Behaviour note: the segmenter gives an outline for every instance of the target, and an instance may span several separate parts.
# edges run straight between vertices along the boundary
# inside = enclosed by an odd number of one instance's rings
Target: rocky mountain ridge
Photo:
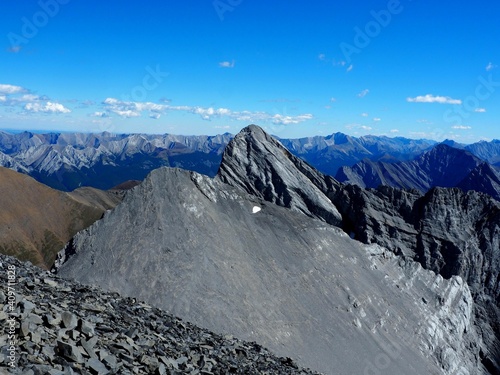
[[[91,186],[102,189],[108,189],[126,180],[142,180],[151,170],[163,166],[169,166],[192,170],[213,177],[217,172],[223,151],[233,137],[230,133],[214,136],[192,136],[136,134],[113,134],[104,132],[99,134],[73,133],[62,133],[36,134],[28,132],[11,134],[0,131],[0,165],[32,176],[40,182],[61,190],[70,191],[81,186]],[[341,133],[335,133],[326,137],[320,136],[295,139],[280,139],[281,143],[293,154],[306,161],[324,174],[335,176],[339,168],[352,166],[365,159],[375,162],[393,163],[412,160],[436,146],[437,142],[428,140],[414,140],[401,137],[391,138],[383,136],[364,136],[357,138]],[[493,165],[500,163],[500,141],[482,142],[470,145],[462,145],[448,140],[442,143],[458,149],[464,149]]]
[[[246,339],[263,343],[279,354],[296,359],[298,363],[326,373],[443,374],[490,374],[491,342],[483,343],[483,331],[476,329],[475,306],[468,286],[457,275],[446,280],[409,259],[400,257],[377,245],[362,245],[328,223],[321,205],[305,203],[331,201],[345,188],[289,154],[284,147],[257,127],[251,125],[237,135],[225,152],[218,177],[214,179],[181,170],[164,168],[152,172],[144,182],[129,193],[122,204],[88,229],[77,234],[60,255],[55,268],[59,275],[142,298],[155,305],[164,306],[178,315],[219,332],[230,332]],[[149,279],[147,288],[142,281],[146,273]],[[304,199],[304,192],[313,193],[312,197]],[[342,216],[344,207],[337,205],[338,211]],[[359,361],[359,353],[363,353],[364,362]],[[384,356],[383,366],[376,361]]]
[[[491,367],[499,371],[500,345],[500,332],[498,325],[500,318],[499,272],[500,268],[500,228],[499,203],[486,195],[472,191],[465,193],[458,189],[433,189],[424,195],[416,190],[408,191],[387,187],[376,189],[365,189],[352,185],[343,186],[334,180],[326,187],[322,182],[326,177],[316,170],[311,169],[312,178],[302,181],[301,187],[303,191],[308,190],[307,184],[315,186],[333,203],[342,217],[341,227],[354,238],[366,244],[377,243],[406,258],[416,260],[425,267],[447,278],[458,274],[468,281],[477,304],[476,320],[482,331],[491,351],[490,356],[485,356],[485,362],[492,361]],[[267,191],[293,190],[294,183],[289,176],[300,175],[298,170],[293,173],[282,173],[272,179],[266,178],[248,166],[260,162],[264,155],[259,152],[252,152],[256,147],[249,147],[243,164],[232,157],[223,158],[219,175],[228,169],[233,169],[230,184],[247,192],[252,192],[252,188],[247,185],[252,180],[255,188]],[[251,126],[242,130],[233,140],[245,139],[255,143],[262,139],[262,130],[257,127]],[[272,169],[278,171],[288,170],[285,166],[289,161],[285,158],[275,158]],[[272,149],[272,154],[287,153],[280,143],[268,143],[266,147]],[[283,205],[276,197],[262,196],[266,200]],[[471,154],[465,154],[466,159],[474,163],[480,163]],[[464,159],[459,150],[452,150],[459,161]],[[449,147],[441,144],[440,149],[448,151]]]

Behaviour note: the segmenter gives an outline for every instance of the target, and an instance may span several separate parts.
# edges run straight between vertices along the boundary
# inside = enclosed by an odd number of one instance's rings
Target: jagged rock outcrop
[[[331,177],[323,175],[302,160],[294,156],[278,141],[266,133],[259,126],[251,125],[242,130],[230,143],[225,149],[220,167],[216,178],[227,184],[244,189],[247,193],[265,200],[303,213],[311,217],[319,218],[333,225],[340,225],[342,218],[338,211],[326,195],[333,194],[341,185]]]
[[[279,358],[255,342],[245,342],[228,335],[222,336],[200,328],[135,299],[122,297],[117,294],[58,278],[40,269],[7,256],[0,255],[0,283],[11,288],[0,290],[0,321],[3,327],[0,339],[0,373],[31,375],[40,374],[62,375],[69,374],[93,374],[104,375],[153,374],[157,375],[176,374],[289,374],[306,375],[314,372],[300,368],[289,358]]]
[[[59,275],[139,298],[211,330],[262,343],[281,356],[294,358],[298,364],[330,374],[346,373],[361,374],[481,374],[485,372],[479,361],[481,341],[472,324],[473,301],[466,283],[456,276],[447,281],[411,261],[404,261],[378,246],[365,247],[330,225],[248,195],[216,180],[182,170],[163,168],[151,173],[145,181],[126,196],[124,202],[88,229],[77,234],[60,255],[56,268]]]
[[[489,352],[484,354],[484,361],[488,364],[492,374],[498,373],[500,366],[500,277],[500,203],[487,195],[473,191],[465,192],[457,188],[452,189],[436,188],[431,190],[424,195],[416,191],[404,191],[385,186],[366,190],[354,185],[348,185],[332,198],[343,215],[343,227],[353,237],[365,243],[376,243],[386,247],[395,253],[420,262],[424,267],[448,278],[454,275],[461,275],[468,283],[476,302],[475,323],[480,327]]]

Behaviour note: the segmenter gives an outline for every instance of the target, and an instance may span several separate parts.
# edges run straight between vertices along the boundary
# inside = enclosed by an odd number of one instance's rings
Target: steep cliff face
[[[59,275],[139,298],[207,328],[266,345],[279,355],[294,358],[299,364],[330,374],[345,373],[424,374],[462,374],[486,373],[478,361],[482,343],[472,323],[473,301],[467,284],[457,277],[446,280],[410,261],[404,261],[379,246],[365,246],[351,239],[340,230],[321,221],[248,195],[219,181],[177,169],[162,168],[151,173],[147,179],[128,194],[122,204],[88,229],[77,234],[61,254],[55,268]]]
[[[243,129],[230,143],[225,149],[220,167],[216,178],[227,184],[241,188],[250,194],[281,206],[301,212],[311,217],[319,218],[333,225],[339,225],[342,219],[338,211],[328,197],[340,187],[339,183],[332,178],[322,174],[300,159],[294,156],[279,142],[254,124]]]
[[[425,267],[447,278],[456,275],[464,277],[470,285],[476,302],[476,318],[489,347],[483,354],[493,373],[500,370],[499,287],[500,228],[499,203],[487,195],[472,191],[466,193],[458,189],[433,189],[425,194],[416,190],[401,190],[383,185],[377,189],[365,189],[352,185],[343,185],[313,169],[314,179],[302,180],[300,187],[313,185],[333,203],[342,216],[341,227],[352,237],[364,243],[376,243],[394,252],[419,262]],[[446,145],[441,145],[419,159],[418,165],[424,165],[431,172],[426,188],[432,187],[431,181],[444,183],[447,178],[454,184],[463,176],[450,170],[448,174],[440,172],[465,160],[470,168],[481,164],[475,157],[464,151],[453,149]],[[244,137],[235,136],[240,143],[239,149],[251,147],[253,143],[266,144],[266,154],[276,154],[283,152],[280,144],[259,136],[262,140],[255,142],[255,134],[263,133],[258,127],[248,127],[242,131]],[[262,194],[262,179],[245,179],[245,169],[239,168],[238,178],[227,179],[232,185],[270,201],[277,199]],[[287,191],[290,177],[299,174],[291,165],[286,172],[274,178],[273,190]],[[259,163],[265,153],[248,153],[246,165]],[[224,174],[223,166],[228,165],[232,168],[233,161],[230,154],[224,154],[219,176]],[[326,188],[322,182],[326,177],[333,188]],[[430,166],[445,154],[438,166]],[[274,169],[282,172],[283,167]]]
[[[476,323],[481,329],[490,354],[484,354],[485,359],[494,374],[499,372],[500,344],[500,293],[500,203],[487,195],[472,191],[464,192],[458,188],[450,189],[436,188],[423,195],[415,191],[403,191],[389,187],[382,187],[366,190],[354,185],[349,185],[338,191],[332,199],[343,216],[343,228],[354,238],[366,243],[376,243],[386,247],[395,253],[417,261],[425,267],[447,278],[458,275],[464,278],[470,286],[475,302],[475,315]]]

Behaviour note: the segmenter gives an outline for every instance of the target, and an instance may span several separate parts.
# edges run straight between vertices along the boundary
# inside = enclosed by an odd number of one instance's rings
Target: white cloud
[[[381,118],[378,118],[377,117],[373,118],[374,123],[375,122],[377,122],[381,121]]]
[[[475,111],[477,113],[485,113],[486,111],[486,109],[484,108],[476,108]]]
[[[235,64],[235,62],[233,59],[231,62],[227,61],[219,62],[219,67],[226,68],[234,68]]]
[[[470,126],[456,125],[451,127],[453,128],[451,129],[463,130],[467,130],[472,128]]]
[[[94,117],[98,117],[102,118],[109,117],[109,115],[105,112],[95,112],[90,116]]]
[[[485,68],[486,71],[490,71],[493,70],[493,69],[498,67],[499,66],[495,65],[491,62],[489,62],[487,66]]]
[[[8,98],[4,95],[0,95],[0,102],[5,102],[7,99]]]
[[[310,120],[314,117],[313,116],[312,114],[307,114],[296,116],[285,116],[278,114],[276,114],[271,117],[274,124],[286,125],[293,124],[297,124],[304,121]]]
[[[331,101],[332,103],[337,101],[338,100],[334,97],[331,97],[330,99],[330,103]]]
[[[360,98],[363,98],[364,97],[369,93],[369,89],[364,89],[366,90],[362,90],[357,96]]]
[[[363,117],[367,117],[370,115],[367,113],[362,113],[361,116]]]
[[[63,104],[47,101],[49,102],[43,103],[36,102],[32,103],[27,103],[24,107],[25,110],[29,112],[36,113],[69,113],[72,111],[62,105]]]
[[[392,129],[391,128],[390,133],[398,133],[401,131],[398,129]]]
[[[326,59],[326,55],[322,53],[318,55],[318,59],[322,61],[325,61]]]
[[[158,104],[150,102],[139,102],[121,101],[115,98],[106,98],[103,102],[105,111],[113,113],[123,117],[140,117],[144,111],[150,112],[150,117],[157,118],[162,114],[171,111],[178,111],[190,113],[198,115],[205,120],[210,121],[214,118],[226,117],[235,120],[244,121],[252,123],[265,122],[270,122],[283,125],[296,124],[309,120],[313,118],[313,114],[302,114],[294,116],[278,114],[272,114],[264,112],[240,111],[233,111],[227,108],[221,108],[194,106],[172,106],[168,104]]]
[[[21,93],[26,92],[27,90],[19,86],[12,85],[8,84],[0,84],[0,94],[4,94],[9,95]]]
[[[157,113],[150,113],[149,116],[150,118],[155,119],[159,119],[161,116],[161,114]]]
[[[353,69],[353,64],[349,65],[349,67],[345,70],[348,72],[352,71]]]
[[[349,124],[345,125],[346,128],[350,130],[360,129],[365,130],[372,130],[372,127],[364,125],[362,125],[355,123],[351,123],[353,124]]]
[[[418,96],[414,98],[410,98],[410,97],[407,98],[407,102],[420,103],[430,103],[451,104],[462,104],[462,101],[458,99],[454,99],[449,97],[439,96],[435,96],[431,94],[428,94],[424,96]]]

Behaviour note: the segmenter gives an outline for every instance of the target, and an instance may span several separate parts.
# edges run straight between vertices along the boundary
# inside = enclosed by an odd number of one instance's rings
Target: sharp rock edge
[[[143,183],[127,194],[123,203],[85,231],[79,232],[60,254],[60,261],[55,268],[59,275],[142,299],[206,328],[264,344],[279,355],[292,357],[301,365],[329,374],[347,373],[364,374],[486,374],[478,354],[483,343],[473,323],[474,304],[468,285],[457,275],[446,280],[412,261],[403,259],[377,245],[366,246],[352,240],[341,230],[325,223],[325,218],[309,208],[306,212],[295,189],[313,189],[320,213],[330,207],[302,176],[296,184],[299,173],[315,184],[326,186],[335,195],[338,183],[323,176],[304,163],[293,173],[288,173],[278,183],[286,182],[297,195],[292,197],[297,205],[295,211],[267,202],[266,198],[287,206],[277,199],[276,183],[269,185],[271,194],[261,197],[249,186],[243,190],[224,183],[224,176],[214,179],[178,169],[164,168],[153,171]],[[259,128],[245,128],[241,137],[261,144],[228,149],[236,154],[252,152],[252,147],[267,149],[278,159],[277,152],[286,152]],[[252,170],[253,162],[247,164],[236,161],[234,170],[248,170],[259,178],[269,178]],[[239,175],[228,170],[226,176],[236,181]],[[258,215],[251,213],[253,206],[262,207]],[[277,167],[272,163],[263,166],[270,169]],[[302,213],[316,218],[306,219]]]

